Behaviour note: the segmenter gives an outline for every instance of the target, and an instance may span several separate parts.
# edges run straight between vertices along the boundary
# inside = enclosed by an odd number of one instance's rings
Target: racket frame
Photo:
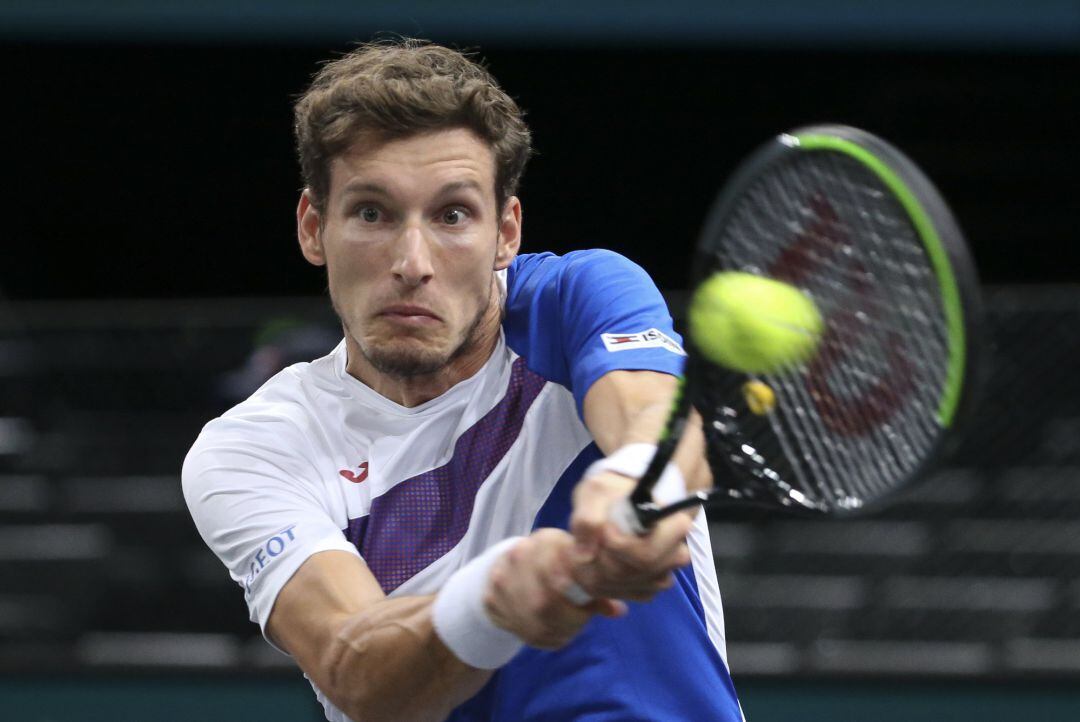
[[[716,489],[698,492],[680,502],[661,507],[652,500],[652,489],[674,454],[689,419],[695,389],[696,365],[704,362],[691,337],[686,338],[687,359],[655,455],[619,515],[623,526],[643,531],[663,517],[689,507],[721,501],[845,515],[862,513],[885,504],[892,495],[925,473],[957,439],[964,420],[970,418],[982,374],[978,364],[983,337],[982,312],[977,275],[962,234],[945,201],[926,175],[903,153],[879,137],[857,128],[835,124],[805,126],[774,137],[749,157],[731,177],[709,211],[695,252],[693,288],[717,268],[716,244],[746,190],[769,168],[799,153],[840,152],[858,161],[880,179],[903,207],[926,250],[938,282],[948,332],[949,360],[943,392],[936,414],[942,431],[922,460],[903,478],[896,481],[887,492],[855,508],[827,507],[821,504],[792,503],[793,497],[745,498],[736,487],[715,478]]]

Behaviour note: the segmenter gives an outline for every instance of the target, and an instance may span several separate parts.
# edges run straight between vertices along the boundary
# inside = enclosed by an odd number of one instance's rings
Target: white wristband
[[[620,448],[610,455],[598,460],[588,467],[583,478],[605,471],[611,471],[637,479],[644,475],[657,449],[656,444],[642,443],[631,443]],[[658,504],[665,505],[681,500],[687,496],[685,478],[675,463],[668,463],[652,491],[653,498]]]
[[[493,545],[453,574],[437,595],[433,605],[432,616],[435,632],[448,648],[467,665],[482,669],[495,669],[507,663],[523,646],[523,642],[513,634],[496,626],[486,612],[483,601],[491,568],[498,559],[523,537],[512,537]]]

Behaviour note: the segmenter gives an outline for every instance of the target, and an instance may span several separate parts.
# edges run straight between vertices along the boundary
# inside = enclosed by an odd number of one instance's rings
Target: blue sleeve
[[[684,355],[664,299],[647,273],[641,267],[622,256],[607,250],[586,250],[559,256],[549,253],[520,255],[510,266],[507,278],[507,307],[503,325],[508,344],[535,373],[571,389],[580,415],[587,390],[603,375],[614,370],[650,370],[677,375],[683,371]]]

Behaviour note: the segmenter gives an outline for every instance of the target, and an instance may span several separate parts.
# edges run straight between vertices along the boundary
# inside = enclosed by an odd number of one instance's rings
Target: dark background
[[[683,286],[690,249],[709,200],[742,157],[777,131],[826,120],[861,126],[892,140],[923,166],[952,204],[971,242],[983,278],[992,283],[1080,281],[1076,256],[1076,168],[1080,160],[1080,53],[1036,48],[893,49],[817,47],[662,47],[630,43],[622,47],[510,46],[492,40],[479,48],[497,77],[527,111],[537,151],[523,181],[526,250],[564,251],[597,245],[621,251],[649,268],[663,289]],[[292,148],[291,104],[321,60],[349,48],[348,42],[303,43],[68,41],[10,42],[0,47],[5,102],[7,245],[0,286],[13,299],[306,295],[322,293],[322,272],[306,266],[295,247],[293,213],[300,182]]]

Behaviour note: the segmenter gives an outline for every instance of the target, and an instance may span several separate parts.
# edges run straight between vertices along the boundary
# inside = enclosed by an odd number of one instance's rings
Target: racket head
[[[982,327],[978,280],[961,231],[942,196],[922,171],[895,147],[865,131],[843,125],[815,125],[781,134],[756,151],[729,180],[708,214],[695,256],[694,287],[719,271],[744,271],[790,283],[813,298],[824,318],[825,327],[816,356],[804,364],[773,374],[750,377],[709,363],[688,338],[688,395],[704,419],[709,461],[717,487],[710,500],[735,501],[838,514],[869,511],[922,474],[951,442],[974,404]],[[749,380],[775,391],[775,406],[770,413],[754,414],[744,387]]]

